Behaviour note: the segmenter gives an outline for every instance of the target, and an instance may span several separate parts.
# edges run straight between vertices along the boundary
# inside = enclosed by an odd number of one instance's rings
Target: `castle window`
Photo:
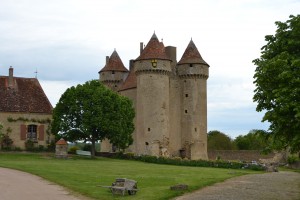
[[[36,140],[37,140],[37,125],[28,125],[27,132],[27,139]]]
[[[185,97],[188,97],[188,94],[185,94]]]
[[[193,64],[188,65],[191,67],[193,67]]]
[[[148,131],[150,131],[150,128],[148,128]]]
[[[112,74],[115,74],[115,71],[112,71]]]
[[[187,109],[186,111],[185,109],[185,113],[188,113]]]
[[[145,142],[145,145],[148,146],[150,144],[147,142]]]
[[[117,87],[117,85],[114,85],[114,87]]]
[[[197,132],[197,128],[195,128],[195,132]]]

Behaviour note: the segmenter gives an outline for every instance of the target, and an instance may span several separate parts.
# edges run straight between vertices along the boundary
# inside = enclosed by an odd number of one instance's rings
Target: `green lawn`
[[[145,200],[149,199],[169,199],[182,194],[182,192],[175,191],[171,191],[169,187],[176,184],[187,184],[189,187],[189,192],[197,189],[229,178],[235,176],[252,173],[259,173],[254,171],[195,167],[191,167],[164,165],[153,164],[134,161],[121,160],[104,158],[88,159],[75,156],[69,159],[56,159],[53,154],[40,154],[18,153],[0,153],[0,167],[4,167],[16,169],[31,173],[42,177],[65,187],[71,190],[92,198],[104,200],[107,199],[141,199]],[[119,196],[113,198],[108,189],[97,187],[99,185],[110,185],[116,178],[127,178],[137,180],[139,190],[135,196],[126,195],[125,197]]]

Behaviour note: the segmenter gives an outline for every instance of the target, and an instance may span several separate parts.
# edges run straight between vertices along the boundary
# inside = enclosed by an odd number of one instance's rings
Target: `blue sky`
[[[213,0],[209,1],[199,0],[166,0],[162,1],[154,0],[149,1],[133,0],[112,0],[108,1],[92,0],[0,0],[0,75],[7,75],[9,66],[13,66],[15,76],[24,77],[35,77],[34,71],[38,70],[38,78],[53,106],[57,103],[62,93],[69,87],[93,79],[98,79],[98,71],[105,65],[105,56],[110,55],[116,49],[127,68],[129,60],[138,58],[140,42],[147,43],[155,30],[157,37],[163,40],[165,46],[177,46],[177,59],[180,59],[191,38],[192,38],[205,61],[210,64],[210,76],[208,80],[208,130],[219,130],[229,135],[233,138],[241,134],[246,134],[252,129],[267,129],[268,124],[260,122],[263,114],[255,111],[256,104],[252,100],[254,87],[253,82],[254,66],[251,61],[260,56],[260,48],[265,44],[264,35],[274,34],[276,29],[274,21],[286,21],[290,14],[299,14],[300,6],[300,0]]]

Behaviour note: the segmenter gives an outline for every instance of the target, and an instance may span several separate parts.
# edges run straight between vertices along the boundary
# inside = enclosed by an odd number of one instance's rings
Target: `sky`
[[[65,90],[69,87],[84,83],[89,80],[99,78],[98,72],[105,64],[105,57],[111,55],[115,48],[124,64],[128,69],[130,59],[138,58],[140,42],[148,43],[154,31],[159,39],[163,40],[164,46],[177,46],[177,60],[180,59],[191,38],[194,42],[203,58],[210,66],[208,85],[208,131],[218,130],[234,138],[239,135],[244,135],[253,129],[268,129],[269,124],[261,122],[264,113],[256,113],[256,104],[252,99],[255,87],[253,77],[255,69],[252,60],[260,57],[261,47],[266,44],[265,35],[274,35],[276,30],[275,21],[286,22],[291,14],[296,15],[300,12],[300,0],[170,0],[112,0],[106,1],[92,0],[0,0],[0,75],[8,76],[8,70],[11,65],[14,69],[14,75],[18,77],[37,77],[54,108]]]

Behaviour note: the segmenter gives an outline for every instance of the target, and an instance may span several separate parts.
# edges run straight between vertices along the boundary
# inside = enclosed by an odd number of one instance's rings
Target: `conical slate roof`
[[[108,63],[100,70],[100,72],[109,71],[118,71],[125,72],[129,71],[125,67],[116,50],[115,49],[109,58],[109,59]]]
[[[209,66],[202,58],[197,48],[192,40],[191,40],[186,49],[182,57],[178,63],[178,65],[183,64],[203,64]]]
[[[141,54],[136,60],[140,60],[155,59],[170,60],[170,59],[167,55],[165,51],[165,48],[163,43],[159,41],[155,33],[154,33],[151,38],[150,40],[144,49]]]

